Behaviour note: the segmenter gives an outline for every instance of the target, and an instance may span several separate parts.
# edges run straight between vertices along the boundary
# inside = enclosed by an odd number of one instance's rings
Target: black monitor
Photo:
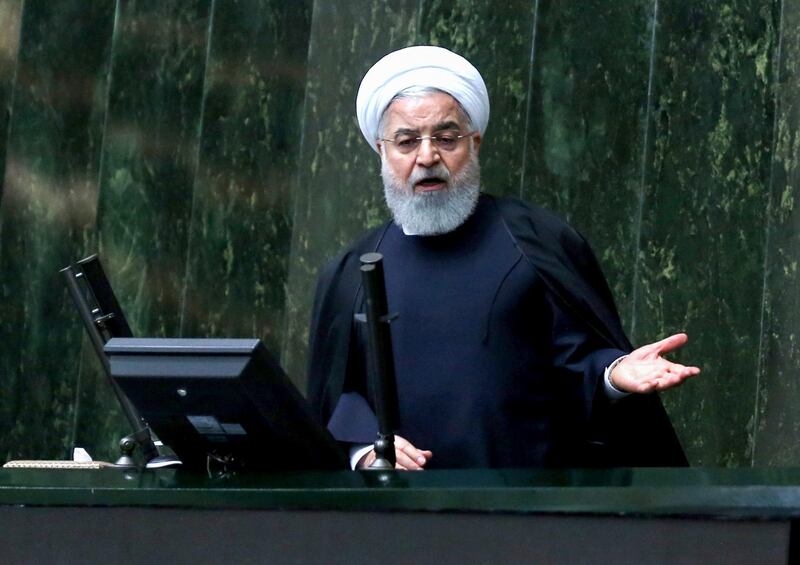
[[[107,362],[102,347],[111,337],[132,337],[133,335],[103,268],[98,255],[94,254],[61,270],[70,293],[98,356],[107,370]]]
[[[189,339],[111,338],[105,346],[112,376],[148,424],[165,444],[173,449],[187,469],[226,469],[271,471],[347,469],[347,458],[329,432],[315,421],[304,398],[289,380],[277,362],[258,339]]]

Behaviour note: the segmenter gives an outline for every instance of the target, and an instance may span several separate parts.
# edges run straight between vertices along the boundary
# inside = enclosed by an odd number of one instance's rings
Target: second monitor
[[[217,468],[278,471],[348,468],[345,455],[328,431],[314,420],[304,398],[289,380],[277,362],[258,339],[178,339],[156,338],[113,338],[105,345],[112,376],[160,439],[174,450],[186,467],[197,469]]]

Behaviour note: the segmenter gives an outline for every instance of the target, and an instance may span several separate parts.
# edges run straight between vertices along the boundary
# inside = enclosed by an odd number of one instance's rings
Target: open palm
[[[634,393],[647,393],[665,390],[678,385],[687,379],[700,373],[700,368],[692,366],[686,366],[666,360],[663,355],[679,348],[687,343],[689,337],[685,334],[679,333],[654,343],[643,346],[633,351],[615,367],[610,376],[613,386],[619,390]]]

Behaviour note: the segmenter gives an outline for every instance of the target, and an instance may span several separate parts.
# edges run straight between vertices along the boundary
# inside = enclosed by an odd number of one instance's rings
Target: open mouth
[[[437,177],[429,177],[419,181],[414,185],[415,191],[420,192],[427,192],[445,189],[448,183],[444,179]]]

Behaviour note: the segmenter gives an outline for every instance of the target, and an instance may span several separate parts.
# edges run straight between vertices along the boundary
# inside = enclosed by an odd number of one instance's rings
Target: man
[[[310,334],[309,400],[336,438],[352,445],[353,465],[366,466],[375,458],[370,446],[377,430],[365,368],[365,332],[352,316],[364,309],[357,258],[368,250],[383,253],[389,308],[400,316],[392,325],[401,425],[396,442],[397,468],[649,465],[686,465],[685,457],[655,391],[668,389],[699,373],[699,369],[669,362],[661,356],[687,342],[683,333],[633,351],[622,330],[610,291],[586,242],[574,230],[549,213],[518,201],[481,194],[478,154],[489,117],[489,97],[480,74],[467,60],[440,47],[416,46],[390,53],[373,66],[361,82],[356,104],[360,130],[381,159],[385,198],[394,220],[366,235],[333,261],[320,276]]]

